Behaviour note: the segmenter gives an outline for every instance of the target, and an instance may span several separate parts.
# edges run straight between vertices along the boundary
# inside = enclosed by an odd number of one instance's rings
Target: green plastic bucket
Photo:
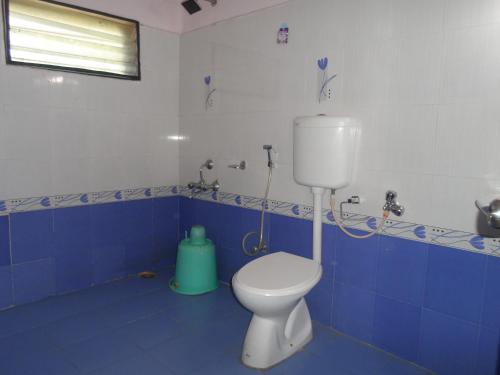
[[[190,236],[181,241],[178,247],[177,257],[176,272],[175,276],[170,282],[170,286],[172,290],[178,293],[188,295],[197,295],[210,292],[218,288],[218,283],[216,265],[215,247],[212,241],[206,238],[205,229],[203,226],[198,225],[191,227]]]

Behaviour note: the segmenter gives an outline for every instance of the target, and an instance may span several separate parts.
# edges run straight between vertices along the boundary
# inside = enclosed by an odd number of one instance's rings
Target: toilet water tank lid
[[[310,259],[283,252],[276,252],[257,259],[249,263],[240,270],[237,274],[237,278],[239,282],[248,287],[263,290],[275,291],[276,290],[283,290],[301,286],[307,284],[316,279],[321,275],[321,265]]]

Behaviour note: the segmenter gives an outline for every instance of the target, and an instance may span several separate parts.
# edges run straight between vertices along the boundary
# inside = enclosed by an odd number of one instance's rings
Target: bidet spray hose
[[[242,249],[245,255],[250,256],[256,256],[260,252],[267,249],[264,238],[265,213],[268,202],[268,200],[272,178],[272,173],[273,165],[271,161],[269,164],[269,169],[267,183],[264,200],[262,203],[262,206],[260,218],[260,229],[258,233],[254,231],[246,233],[242,240]],[[258,235],[258,243],[250,249],[248,249],[247,244],[248,239],[254,235]]]
[[[352,238],[359,239],[366,239],[371,237],[380,232],[384,225],[385,221],[388,217],[390,213],[389,211],[383,211],[383,218],[375,230],[365,235],[356,235],[350,232],[345,226],[342,220],[338,219],[335,214],[335,198],[333,190],[330,199],[330,203],[332,215],[336,224],[341,230],[343,232],[347,235]]]

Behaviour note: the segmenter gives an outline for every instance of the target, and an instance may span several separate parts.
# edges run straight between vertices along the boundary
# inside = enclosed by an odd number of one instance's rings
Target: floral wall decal
[[[318,98],[319,103],[329,98],[330,96],[327,89],[329,84],[337,75],[337,73],[329,77],[328,70],[328,59],[329,58],[325,57],[318,60],[317,63],[319,69],[318,80],[319,91]]]
[[[216,89],[212,87],[212,79],[210,75],[204,77],[204,81],[206,89],[205,109],[207,110],[212,107],[213,107],[213,101],[212,96]]]

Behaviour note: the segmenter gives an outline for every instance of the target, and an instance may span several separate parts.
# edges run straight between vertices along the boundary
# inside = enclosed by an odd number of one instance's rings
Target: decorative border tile
[[[79,194],[60,195],[53,197],[54,207],[72,207],[86,205],[90,203],[90,198],[89,193],[83,193]]]
[[[384,235],[459,249],[479,253],[496,256],[500,256],[500,238],[487,238],[475,233],[471,233],[419,224],[388,219],[380,233]],[[192,195],[187,187],[179,187],[179,194],[183,196],[230,205],[256,210],[260,210],[265,201],[261,198],[222,192],[214,193],[203,192]],[[313,215],[311,206],[273,200],[268,200],[266,207],[267,212],[308,220],[312,220]],[[344,212],[344,223],[350,228],[365,231],[371,231],[377,228],[382,218],[347,212]],[[336,225],[330,209],[324,209],[322,214],[324,224]],[[336,211],[336,216],[341,214]]]
[[[91,204],[100,204],[109,203],[132,200],[151,199],[155,197],[164,197],[177,196],[179,191],[179,186],[162,186],[160,187],[151,187],[95,192],[82,193],[51,196],[28,198],[23,198],[0,201],[0,216],[15,212],[22,212],[40,210],[54,208],[59,208],[81,206]]]
[[[244,195],[224,192],[205,192],[194,194],[185,186],[172,185],[107,191],[25,198],[6,200],[0,200],[0,216],[4,216],[10,213],[79,206],[91,204],[101,204],[125,201],[177,196],[181,196],[256,210],[260,210],[264,204],[264,199]],[[387,220],[381,232],[384,235],[460,249],[500,257],[500,238],[486,238],[478,234],[394,220]],[[311,206],[274,200],[268,200],[266,207],[267,212],[308,220],[312,220],[313,215]],[[350,228],[366,231],[375,230],[380,222],[381,218],[352,213],[344,212],[344,223]],[[330,209],[324,209],[322,213],[324,223],[336,226]]]

